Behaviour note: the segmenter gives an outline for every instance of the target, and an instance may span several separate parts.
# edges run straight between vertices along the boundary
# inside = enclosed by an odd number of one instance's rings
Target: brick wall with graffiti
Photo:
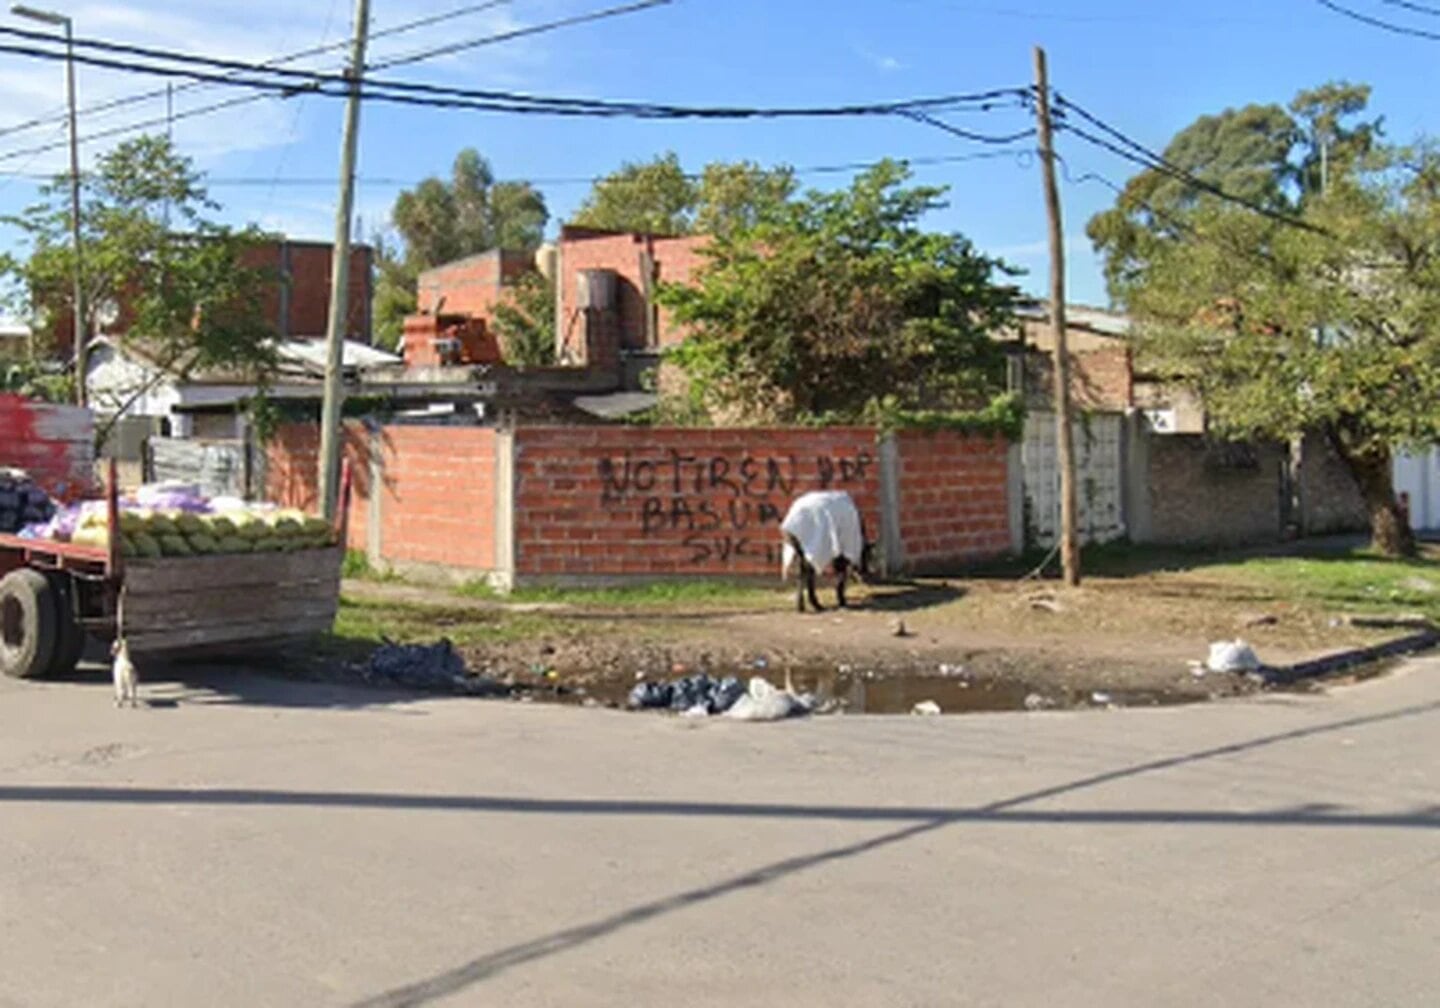
[[[814,430],[585,428],[517,430],[515,455],[516,571],[518,575],[704,574],[713,575],[779,574],[779,524],[792,498],[811,489],[845,489],[855,497],[873,538],[879,526],[879,478],[875,432],[867,427]]]
[[[452,577],[488,577],[496,583],[637,576],[779,576],[780,522],[793,498],[812,489],[843,489],[856,499],[872,541],[892,541],[897,569],[945,571],[1007,553],[1012,544],[1007,486],[1007,444],[1000,439],[945,432],[896,435],[888,449],[894,455],[887,474],[879,432],[867,427],[760,429],[661,429],[630,427],[523,427],[512,432],[460,427],[386,426],[367,430],[349,424],[346,448],[357,474],[351,512],[350,547],[370,551],[372,562],[404,569],[435,568]],[[268,485],[274,498],[302,506],[312,504],[317,430],[299,426],[283,428],[268,448]],[[893,529],[882,529],[885,499],[891,500]]]
[[[15,467],[27,471],[36,482],[55,498],[70,501],[93,493],[96,484],[93,460],[93,418],[88,410],[70,406],[35,402],[14,394],[0,393],[0,467]]]

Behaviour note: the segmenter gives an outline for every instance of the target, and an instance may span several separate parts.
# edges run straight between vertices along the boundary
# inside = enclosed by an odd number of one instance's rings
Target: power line
[[[1024,93],[1023,89],[1010,88],[970,94],[954,94],[883,102],[840,105],[756,108],[736,106],[682,106],[657,103],[533,95],[519,92],[455,87],[408,81],[365,77],[361,86],[367,98],[410,104],[435,104],[503,111],[593,115],[611,114],[660,118],[801,118],[901,114],[987,102]],[[333,97],[347,96],[352,81],[345,75],[275,67],[91,39],[74,39],[75,47],[176,64],[180,66],[119,60],[104,56],[76,54],[74,60],[111,69],[167,76],[188,77],[222,85],[274,92],[288,96],[312,93]],[[71,58],[64,50],[0,44],[0,51],[59,61]],[[0,26],[0,33],[52,44],[57,40],[47,34]],[[644,0],[646,5],[669,0]],[[224,76],[215,73],[211,69],[229,71]]]
[[[514,0],[486,0],[375,31],[371,35],[372,39],[397,35],[512,3]],[[79,116],[96,115],[165,96],[165,89],[157,89],[108,100],[80,109]],[[326,43],[264,61],[260,66],[271,67],[345,49],[349,44],[348,39],[335,42]],[[24,131],[56,121],[64,121],[65,113],[63,109],[58,112],[0,129],[0,137]],[[204,87],[205,83],[193,82],[176,90],[183,91]],[[260,95],[251,100],[260,100]]]
[[[976,142],[998,145],[1010,144],[1036,135],[1036,130],[1032,128],[1005,135],[984,134],[954,126],[926,113],[918,111],[901,111],[900,114],[917,122],[937,128],[960,138]]]
[[[209,177],[202,179],[206,187],[242,187],[275,185],[290,188],[317,187],[334,187],[334,177],[306,177],[274,178],[256,175]],[[956,155],[930,155],[886,158],[915,167],[936,167],[1012,157],[1019,159],[1031,154],[1028,148],[1012,148],[1004,150],[988,150]],[[805,166],[776,165],[776,170],[788,168],[795,175],[836,174],[871,169],[883,162],[872,160]],[[604,179],[606,175],[542,176],[530,178],[499,179],[493,184],[520,183],[541,187],[593,184]],[[421,184],[426,179],[380,176],[370,177],[358,176],[358,181],[371,186],[409,187]],[[20,171],[0,171],[0,179],[53,182],[55,175]],[[686,179],[697,180],[703,178],[702,172],[685,173]]]
[[[1400,35],[1434,41],[1440,41],[1440,33],[1399,25],[1349,8],[1329,0],[1316,0],[1320,5],[1336,13],[1361,23]]]
[[[523,37],[540,32],[587,23],[671,3],[671,0],[640,0],[637,2],[574,16],[477,39],[466,40],[390,59],[382,62],[370,64],[367,69],[383,70],[439,56],[450,55],[487,45]]]
[[[1118,144],[1097,136],[1071,123],[1059,123],[1060,129],[1144,167],[1158,171],[1189,186],[1282,224],[1318,234],[1329,235],[1328,231],[1301,219],[1232,193],[1213,183],[1198,177],[1134,140],[1086,110],[1057,94],[1055,103],[1061,108],[1071,111],[1115,140]]]
[[[1406,10],[1430,16],[1440,17],[1440,9],[1427,5],[1418,3],[1413,0],[1379,0],[1383,3]]]

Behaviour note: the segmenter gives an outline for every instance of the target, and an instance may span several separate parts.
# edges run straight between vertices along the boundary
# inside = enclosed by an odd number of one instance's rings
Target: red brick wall
[[[779,576],[780,521],[793,498],[811,489],[846,489],[857,499],[871,540],[881,542],[880,449],[873,428],[781,429],[673,429],[551,427],[518,429],[514,434],[514,572],[518,578],[597,577],[624,575]],[[383,487],[370,489],[363,429],[348,425],[347,450],[357,466],[348,540],[352,548],[365,548],[369,494],[380,493],[382,558],[391,564],[418,563],[479,572],[496,570],[504,561],[496,552],[496,500],[500,433],[484,428],[425,426],[382,427]],[[1008,552],[1007,446],[1003,440],[943,433],[898,435],[900,522],[905,564],[912,570],[943,570]],[[285,427],[269,448],[268,482],[273,499],[312,510],[318,433],[313,425]]]
[[[562,231],[559,247],[560,267],[561,330],[578,344],[583,332],[577,301],[577,277],[582,270],[607,269],[617,273],[617,305],[620,327],[620,347],[642,350],[645,346],[644,287],[640,266],[640,254],[648,246],[657,269],[659,283],[688,281],[706,261],[701,251],[710,239],[707,235],[674,237],[592,231],[587,229],[566,227]],[[660,346],[670,346],[683,340],[683,331],[672,323],[666,312],[661,311],[657,328]]]
[[[497,364],[503,362],[503,354],[497,336],[487,325],[485,319],[447,315],[420,314],[407,316],[404,321],[402,352],[406,367],[422,367],[446,364]],[[449,359],[443,359],[436,347],[436,340],[443,338],[458,340],[458,351]]]
[[[443,314],[467,315],[493,319],[493,308],[502,295],[504,286],[512,283],[523,274],[534,270],[533,254],[514,251],[492,250],[438,266],[422,272],[417,283],[417,312],[433,314],[443,297]]]
[[[1071,362],[1070,387],[1072,404],[1081,409],[1120,411],[1135,405],[1131,352],[1127,346],[1102,346],[1095,349],[1070,351]],[[1037,408],[1047,408],[1053,400],[1053,355],[1047,351],[1031,351],[1027,360],[1028,378],[1026,391],[1030,402]]]
[[[318,487],[319,426],[315,424],[290,424],[280,427],[266,447],[266,499],[282,505],[317,514],[320,510]],[[368,499],[371,492],[368,450],[364,428],[358,422],[346,422],[344,456],[350,463],[352,492],[348,515],[347,546],[353,549],[364,549],[367,539]]]
[[[851,491],[864,514],[869,537],[879,538],[879,468],[875,432],[867,428],[831,428],[822,430],[575,428],[533,428],[516,431],[515,495],[516,573],[523,576],[779,574],[780,521],[794,495],[826,487]]]
[[[899,457],[900,521],[906,567],[916,572],[951,569],[957,564],[992,558],[1007,553],[1011,545],[1007,499],[1007,442],[1000,438],[973,437],[949,431],[926,432],[908,431],[896,435]]]
[[[387,562],[405,562],[484,570],[495,568],[495,483],[498,434],[491,428],[392,426],[381,428],[385,475],[382,497],[381,553]]]
[[[26,470],[37,483],[53,497],[71,501],[90,495],[95,490],[92,458],[93,420],[90,411],[75,407],[33,402],[17,395],[0,393],[0,467],[14,467]]]
[[[262,302],[265,319],[277,332],[290,338],[323,337],[327,331],[333,247],[327,243],[269,241],[261,243],[243,257],[247,265],[273,271],[278,279],[266,289]],[[352,246],[348,285],[346,337],[369,342],[371,334],[370,313],[372,290],[372,251],[368,245]],[[288,318],[282,318],[282,288],[288,270]]]

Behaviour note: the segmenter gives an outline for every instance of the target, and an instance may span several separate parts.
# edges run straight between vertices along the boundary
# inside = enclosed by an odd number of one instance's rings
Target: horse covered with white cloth
[[[863,581],[869,581],[872,544],[866,541],[863,518],[850,495],[843,491],[814,491],[802,495],[792,503],[781,525],[783,539],[782,562],[782,578],[788,578],[797,561],[799,565],[796,601],[797,611],[804,613],[806,598],[816,612],[824,611],[816,595],[816,572],[833,568],[837,577],[837,603],[840,608],[846,607],[845,588],[852,569]]]

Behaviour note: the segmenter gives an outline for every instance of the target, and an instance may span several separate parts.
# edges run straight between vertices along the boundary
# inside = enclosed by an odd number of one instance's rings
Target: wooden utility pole
[[[348,72],[350,86],[343,131],[339,197],[332,262],[324,394],[321,423],[320,496],[325,517],[333,522],[338,504],[342,436],[341,421],[343,398],[343,347],[348,318],[351,220],[353,212],[355,172],[362,81],[368,32],[369,0],[356,0],[352,52]]]
[[[1047,61],[1044,49],[1038,46],[1034,50],[1037,102],[1037,128],[1046,206],[1049,226],[1050,266],[1050,317],[1053,340],[1053,376],[1058,469],[1060,476],[1060,517],[1059,544],[1064,584],[1078,587],[1081,578],[1077,528],[1077,503],[1070,401],[1070,361],[1067,343],[1065,304],[1065,272],[1062,218],[1055,168]]]

